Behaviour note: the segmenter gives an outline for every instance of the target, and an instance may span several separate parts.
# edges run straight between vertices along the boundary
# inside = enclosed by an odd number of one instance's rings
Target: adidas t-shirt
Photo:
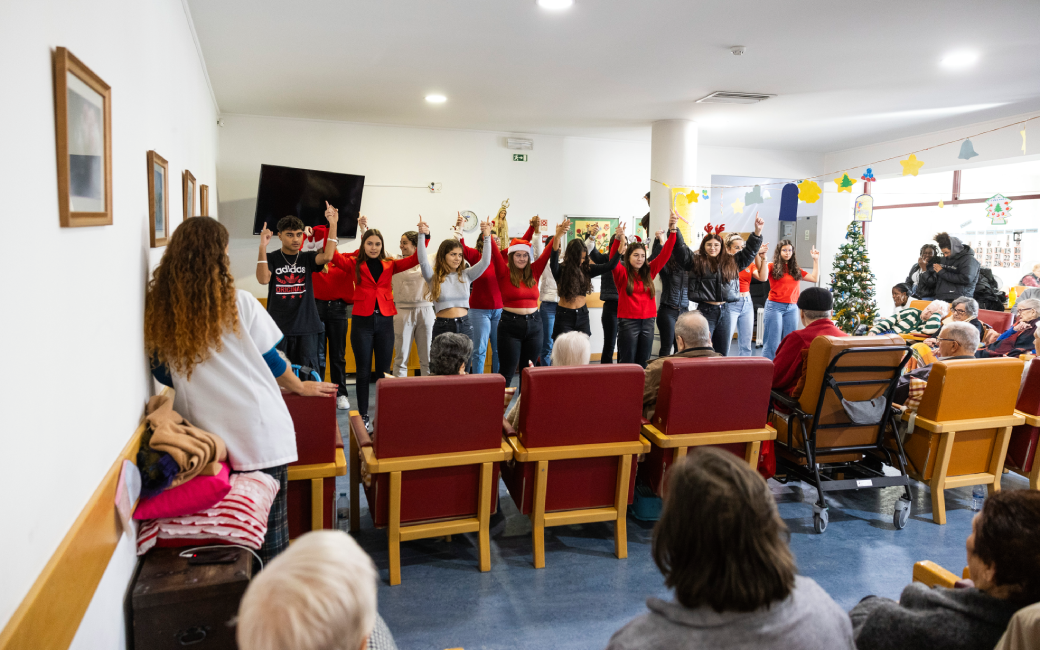
[[[324,328],[317,311],[312,285],[312,273],[320,272],[322,268],[316,264],[317,251],[301,252],[297,255],[286,255],[279,249],[267,254],[268,266],[272,274],[268,287],[267,310],[284,335],[295,336],[323,333]]]

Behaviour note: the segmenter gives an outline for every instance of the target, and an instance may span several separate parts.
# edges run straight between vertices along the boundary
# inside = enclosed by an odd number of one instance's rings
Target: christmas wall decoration
[[[750,192],[745,193],[744,201],[745,205],[760,204],[764,203],[764,199],[762,195],[762,191],[760,185],[755,185]]]
[[[962,144],[958,157],[959,159],[970,160],[971,158],[980,155],[975,152],[971,139],[966,139]]]
[[[1011,201],[1001,194],[996,194],[985,201],[987,217],[990,218],[993,225],[1002,225],[1006,224],[1011,210]]]
[[[834,271],[831,276],[831,288],[834,304],[834,319],[837,326],[844,331],[851,334],[860,325],[873,326],[877,308],[875,300],[874,276],[870,270],[869,260],[860,222],[854,221],[847,227],[846,241],[840,248],[835,257],[833,265]]]
[[[856,184],[846,173],[841,177],[833,179],[833,182],[838,186],[838,192],[852,192],[852,187]]]
[[[797,184],[798,192],[798,199],[808,203],[815,203],[820,197],[822,190],[820,186],[815,181],[809,180],[803,180]]]
[[[861,180],[869,182],[875,182],[876,180],[873,173],[872,168],[868,167],[863,175],[861,176]]]
[[[917,176],[920,169],[924,164],[924,162],[917,159],[914,153],[909,155],[908,159],[899,161],[903,169],[902,174],[903,176],[910,175]]]

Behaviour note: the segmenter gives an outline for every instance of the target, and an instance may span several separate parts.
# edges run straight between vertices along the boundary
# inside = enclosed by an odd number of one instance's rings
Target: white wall
[[[0,515],[5,532],[0,538],[0,625],[5,625],[137,426],[152,387],[143,353],[142,316],[146,276],[163,251],[148,248],[146,151],[153,148],[169,161],[171,227],[181,222],[180,171],[189,168],[200,183],[216,187],[216,111],[183,6],[179,0],[113,0],[85,3],[55,0],[0,3],[0,85],[7,90],[0,111],[0,179],[6,199],[0,218],[8,238],[6,307],[0,325],[6,371],[0,398],[5,419],[0,444],[6,464],[0,475]],[[56,187],[55,132],[51,50],[59,45],[66,47],[112,87],[112,120],[114,225],[103,227],[59,229]],[[74,647],[119,649],[123,644],[122,602],[135,557],[124,538],[82,624]]]

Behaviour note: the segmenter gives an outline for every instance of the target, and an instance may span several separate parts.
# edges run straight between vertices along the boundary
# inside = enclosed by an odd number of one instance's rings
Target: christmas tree
[[[834,301],[834,317],[837,327],[850,334],[860,325],[872,326],[875,318],[876,307],[874,283],[875,277],[871,272],[860,222],[853,221],[847,229],[846,240],[835,257],[833,266],[835,270],[831,276],[831,289]]]

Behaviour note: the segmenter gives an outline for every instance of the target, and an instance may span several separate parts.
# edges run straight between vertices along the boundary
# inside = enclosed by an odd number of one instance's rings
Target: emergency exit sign
[[[527,154],[513,154],[513,161],[516,162],[525,162],[529,159],[528,158]]]

